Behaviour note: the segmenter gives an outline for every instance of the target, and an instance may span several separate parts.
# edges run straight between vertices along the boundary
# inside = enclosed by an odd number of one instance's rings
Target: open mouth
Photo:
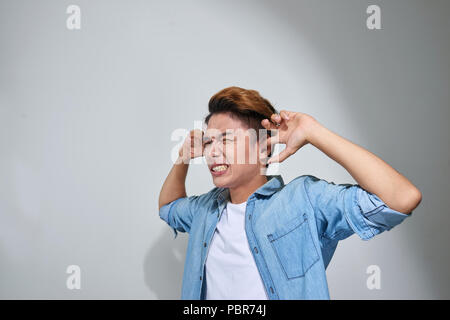
[[[223,175],[224,174],[228,171],[228,167],[230,167],[226,164],[214,164],[210,169],[211,173],[215,176]]]

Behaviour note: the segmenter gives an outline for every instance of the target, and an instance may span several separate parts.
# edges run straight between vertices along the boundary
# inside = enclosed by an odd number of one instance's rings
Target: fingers
[[[261,123],[264,128],[268,130],[273,129],[277,129],[277,126],[272,122],[267,119],[265,119],[261,121]]]
[[[190,131],[190,138],[192,139],[196,138],[198,139],[202,139],[204,134],[205,133],[201,130],[199,129],[195,129]]]
[[[195,129],[190,131],[188,138],[189,140],[186,146],[186,150],[187,149],[185,154],[189,154],[191,159],[198,157],[203,155],[203,138],[204,134],[203,130],[199,129]]]
[[[279,143],[279,127],[274,124],[267,119],[263,119],[261,123],[266,130],[268,130],[268,134],[269,132],[271,136],[267,137],[266,142],[267,146],[271,146],[275,144]]]
[[[287,121],[290,119],[289,114],[291,113],[285,110],[281,110],[283,111],[280,111],[280,114],[281,118]]]
[[[294,153],[291,149],[286,148],[278,154],[273,156],[268,160],[268,164],[274,163],[277,162],[283,162],[283,161]]]
[[[275,113],[271,115],[271,120],[277,127],[281,125],[283,122],[287,122],[291,118],[292,112],[286,111],[287,110],[283,110],[278,114]]]
[[[271,115],[271,118],[272,122],[276,124],[276,125],[280,125],[282,120],[279,114],[274,113],[274,114]]]

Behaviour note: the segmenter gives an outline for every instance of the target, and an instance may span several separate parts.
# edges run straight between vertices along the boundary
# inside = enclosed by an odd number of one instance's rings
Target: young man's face
[[[246,183],[257,175],[261,175],[261,169],[266,168],[260,161],[259,144],[256,139],[259,132],[253,129],[249,129],[239,119],[235,119],[226,113],[212,115],[208,122],[208,126],[204,135],[204,153],[215,187],[234,188]]]

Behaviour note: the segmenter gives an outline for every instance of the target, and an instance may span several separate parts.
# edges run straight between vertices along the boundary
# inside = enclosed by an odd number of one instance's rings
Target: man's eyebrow
[[[218,135],[218,139],[222,137],[223,136],[224,136],[234,133],[228,130],[226,130],[222,132]],[[211,137],[205,136],[203,137],[203,141],[207,141],[211,140]]]

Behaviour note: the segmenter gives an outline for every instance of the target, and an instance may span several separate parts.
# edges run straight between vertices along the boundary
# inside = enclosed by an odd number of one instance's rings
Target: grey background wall
[[[0,298],[123,299],[179,299],[187,238],[184,233],[174,240],[170,228],[159,218],[157,201],[160,188],[171,166],[171,151],[179,141],[171,141],[171,133],[178,128],[190,129],[206,115],[208,99],[216,92],[231,85],[257,90],[280,110],[284,109],[309,113],[330,129],[374,152],[411,180],[423,193],[423,202],[403,224],[365,243],[355,235],[340,243],[327,272],[331,299],[450,299],[449,207],[450,155],[449,148],[450,88],[450,3],[446,1],[55,1],[11,1],[0,0]],[[344,169],[313,147],[307,145],[280,166],[279,170],[286,183],[302,174],[311,174],[338,183],[355,183]],[[205,165],[193,164],[189,170],[187,184],[188,194],[202,194],[214,186]],[[371,3],[381,7],[381,30],[367,30],[366,9]],[[81,7],[81,30],[68,30],[66,9],[71,3]],[[381,290],[368,290],[366,267],[376,264],[381,268]],[[81,269],[81,290],[68,290],[66,267],[77,264]]]

